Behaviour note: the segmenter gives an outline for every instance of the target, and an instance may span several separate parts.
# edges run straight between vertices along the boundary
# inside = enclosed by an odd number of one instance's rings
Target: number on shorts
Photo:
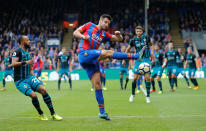
[[[31,80],[35,83],[39,82],[40,81],[36,78],[34,78]]]

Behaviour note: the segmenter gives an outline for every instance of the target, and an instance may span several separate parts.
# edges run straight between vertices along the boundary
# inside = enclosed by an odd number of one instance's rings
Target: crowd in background
[[[199,3],[190,2],[192,3],[188,2],[187,3],[181,4],[179,10],[179,24],[180,32],[195,32],[199,31],[206,30],[206,12],[204,7],[206,6],[205,2],[201,3],[197,4]]]
[[[135,28],[138,24],[144,26],[144,4],[142,0],[124,1],[107,1],[109,2],[89,0],[87,1],[82,1],[81,5],[76,1],[74,1],[72,6],[67,0],[55,1],[56,0],[48,1],[42,1],[40,0],[28,2],[26,0],[21,4],[16,1],[18,4],[12,6],[0,2],[0,6],[2,10],[0,24],[0,70],[3,70],[3,62],[4,52],[8,50],[12,51],[19,46],[18,40],[21,34],[27,35],[32,42],[31,46],[31,50],[38,49],[40,52],[44,65],[43,69],[50,69],[48,70],[56,69],[56,65],[57,59],[60,49],[56,47],[52,48],[48,48],[45,43],[48,38],[58,38],[61,42],[64,35],[64,31],[59,23],[63,18],[64,13],[71,11],[79,13],[79,26],[90,21],[97,24],[101,14],[106,13],[111,14],[113,20],[108,31],[113,34],[115,30],[120,30],[123,36],[123,42],[107,42],[103,44],[103,48],[121,52],[121,46],[128,46],[130,39],[135,36]],[[166,51],[168,42],[172,40],[170,33],[170,20],[168,16],[169,4],[161,4],[157,2],[151,2],[148,12],[148,34],[151,38],[152,42],[159,45],[162,52]],[[187,9],[182,6],[179,11],[180,17],[180,31],[197,31],[202,29],[205,24],[205,13],[199,13],[204,10],[197,8]],[[79,40],[74,38],[69,51],[73,56],[73,62],[74,68],[78,69],[81,68],[77,59],[77,52]],[[108,68],[118,68],[119,64],[112,64],[110,59],[105,66]],[[190,46],[192,46],[189,38],[185,42],[185,49]],[[202,66],[205,66],[205,55],[203,60],[201,56]],[[81,6],[81,8],[76,9],[75,5]],[[197,18],[203,18],[197,21],[196,21]]]

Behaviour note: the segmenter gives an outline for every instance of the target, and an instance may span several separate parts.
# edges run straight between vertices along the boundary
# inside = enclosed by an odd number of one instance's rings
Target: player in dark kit
[[[125,59],[137,59],[141,58],[142,55],[145,48],[142,49],[139,53],[140,54],[132,54],[117,52],[115,52],[111,50],[98,50],[99,46],[103,43],[107,41],[122,41],[122,37],[119,31],[115,31],[115,35],[109,34],[107,31],[111,22],[112,18],[110,15],[104,14],[100,17],[100,19],[98,25],[95,24],[90,22],[86,24],[85,24],[74,31],[74,36],[81,39],[80,40],[78,54],[78,58],[79,62],[81,65],[86,71],[90,80],[94,86],[95,90],[96,99],[98,103],[99,109],[99,113],[98,117],[106,120],[110,120],[110,119],[104,108],[104,101],[100,79],[100,74],[99,61],[102,60],[109,58],[118,59],[120,60]]]
[[[5,87],[6,83],[5,78],[6,80],[6,77],[10,75],[12,78],[13,76],[13,68],[12,68],[7,65],[10,65],[12,60],[11,56],[10,55],[9,51],[6,51],[5,54],[4,63],[5,71],[4,69],[3,80],[3,88],[0,90],[5,90],[6,88]]]
[[[192,87],[190,86],[188,78],[186,76],[185,69],[184,69],[185,55],[184,56],[183,52],[181,48],[178,48],[178,55],[176,57],[177,68],[175,82],[176,87],[178,87],[177,82],[177,78],[180,73],[185,79],[189,89],[190,88]]]
[[[176,58],[178,54],[178,52],[177,51],[173,49],[173,44],[171,41],[169,44],[168,42],[169,48],[169,49],[166,53],[165,51],[164,62],[162,68],[165,68],[167,65],[167,74],[169,79],[170,87],[171,85],[171,90],[172,92],[175,91],[174,86],[176,75],[177,68],[176,64],[177,66],[176,62]]]
[[[186,66],[189,65],[189,77],[191,81],[195,87],[192,89],[197,90],[198,90],[199,86],[198,87],[198,83],[195,77],[196,69],[196,56],[193,54],[192,49],[193,48],[189,47],[187,48],[187,52],[188,54],[186,56],[186,60],[184,68],[188,67]]]
[[[55,113],[50,96],[49,95],[43,85],[42,81],[41,81],[35,77],[32,69],[34,61],[32,60],[28,51],[28,50],[30,47],[30,41],[28,37],[26,36],[21,36],[19,39],[20,47],[15,50],[13,54],[12,63],[9,67],[14,67],[14,81],[17,89],[25,95],[30,97],[32,99],[32,103],[38,112],[41,120],[48,120],[48,118],[44,115],[42,110],[41,110],[39,102],[37,96],[35,92],[38,92],[43,95],[42,96],[44,100],[44,101],[49,109],[53,120],[62,120],[62,117],[61,117],[56,114]]]
[[[70,72],[72,72],[72,62],[71,64],[72,60],[72,56],[69,54],[68,56],[66,53],[66,48],[64,48],[66,47],[62,48],[62,53],[58,58],[57,67],[57,71],[59,74],[58,86],[58,90],[60,90],[61,79],[63,75],[66,75],[68,77],[69,81],[70,89],[72,89],[72,83],[71,79]]]
[[[157,79],[160,90],[158,93],[158,94],[162,94],[163,93],[162,86],[161,78],[164,68],[162,68],[164,54],[159,51],[159,46],[157,45],[155,45],[155,51],[152,58],[152,62],[154,62],[153,73],[152,71],[151,77],[151,81],[153,89],[151,92],[152,92],[156,91],[155,86],[154,78],[157,77]]]
[[[150,103],[150,84],[151,86],[150,79],[150,72],[146,74],[141,74],[139,71],[139,65],[142,63],[146,63],[150,65],[151,65],[151,59],[150,61],[151,53],[150,48],[153,44],[148,36],[144,34],[144,30],[143,27],[139,26],[138,25],[135,29],[136,36],[134,37],[136,38],[131,39],[130,42],[129,46],[127,48],[126,52],[129,52],[132,47],[134,47],[137,53],[138,52],[143,48],[146,47],[146,49],[144,51],[143,59],[141,60],[135,60],[134,71],[133,69],[134,75],[134,76],[132,84],[132,93],[129,99],[129,102],[133,102],[133,101],[135,94],[136,82],[138,78],[139,80],[141,76],[144,75],[145,80],[146,92],[147,90],[146,99],[146,103]]]
[[[125,61],[124,63],[121,59],[120,64],[120,83],[122,91],[124,88],[126,91],[127,85],[127,84],[129,81],[129,75],[130,61],[129,60],[125,60]],[[123,89],[123,77],[124,73],[126,76],[126,81]],[[126,46],[123,46],[122,48],[122,52],[125,52],[126,50]]]

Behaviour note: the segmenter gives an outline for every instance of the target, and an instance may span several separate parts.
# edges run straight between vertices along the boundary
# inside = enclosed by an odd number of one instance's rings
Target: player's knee
[[[94,85],[95,89],[101,89],[101,84],[102,83],[98,82]]]
[[[3,77],[3,80],[5,80],[5,77]]]
[[[155,80],[154,79],[154,77],[151,77],[151,81]]]
[[[101,54],[104,56],[108,57],[112,56],[113,52],[114,51],[108,50],[102,50]]]
[[[47,91],[46,90],[43,86],[40,86],[39,91],[40,94],[46,94]]]
[[[61,77],[59,77],[59,80],[61,80]]]
[[[37,95],[33,92],[29,95],[32,99],[37,98]]]
[[[149,75],[146,75],[145,78],[146,81],[149,82],[151,80]]]
[[[162,79],[159,77],[157,77],[157,81],[160,81]]]
[[[171,77],[176,78],[176,75],[174,74],[171,75],[173,76]]]

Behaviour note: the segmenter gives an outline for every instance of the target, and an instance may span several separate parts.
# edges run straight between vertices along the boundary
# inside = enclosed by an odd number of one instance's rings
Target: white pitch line
[[[125,116],[127,115],[123,116],[125,115],[116,116],[112,116],[110,117],[114,119],[133,118],[186,118],[201,117],[206,118],[206,114],[199,114],[195,115],[162,115],[154,116],[156,115],[145,116],[139,115],[141,116]],[[63,118],[76,119],[88,119],[99,118],[96,116],[63,116]],[[38,117],[13,117],[10,119],[29,119],[40,118]],[[0,121],[1,120],[9,119],[11,118],[6,117],[0,117]]]

